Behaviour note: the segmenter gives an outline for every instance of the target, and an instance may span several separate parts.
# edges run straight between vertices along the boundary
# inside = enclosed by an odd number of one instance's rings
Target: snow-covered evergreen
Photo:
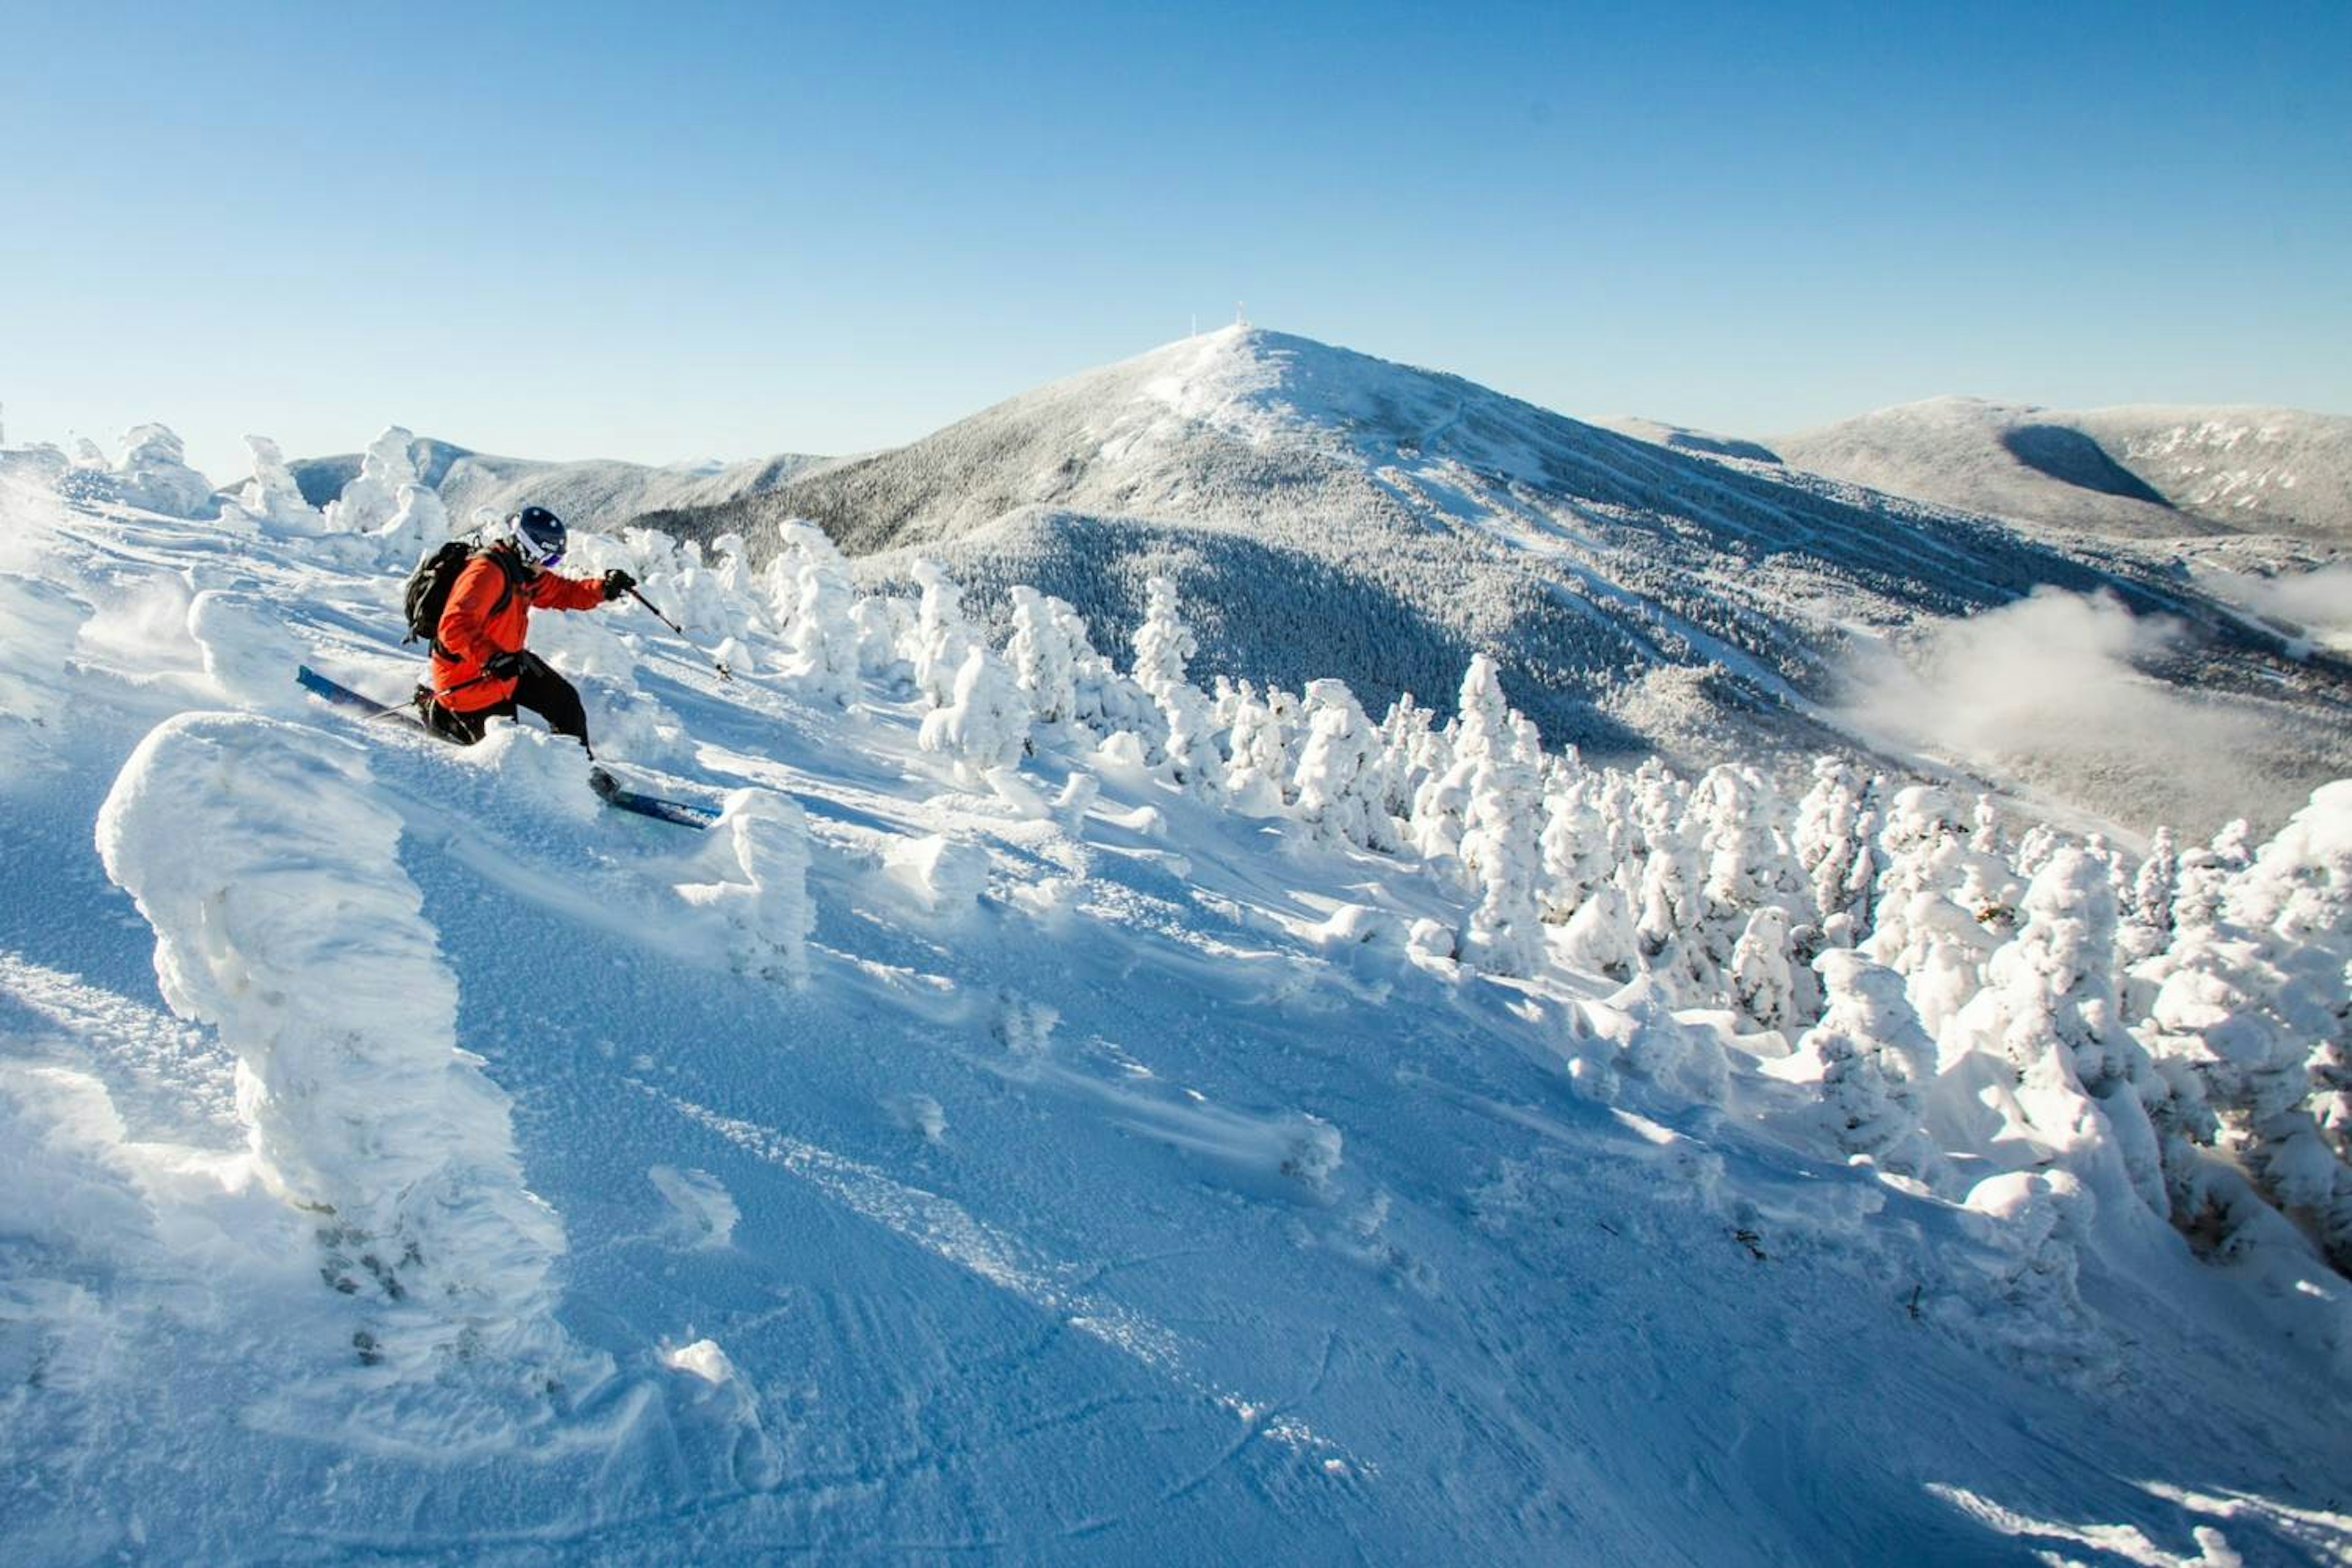
[[[979,636],[962,611],[961,589],[938,563],[920,559],[911,565],[909,574],[921,590],[910,641],[901,651],[913,668],[915,682],[936,707],[949,702]]]
[[[1891,1172],[1938,1188],[1949,1184],[1949,1166],[1929,1141],[1920,1120],[1916,1085],[1933,1076],[1936,1049],[1906,997],[1902,976],[1857,952],[1832,949],[1816,960],[1825,998],[1822,1018],[1800,1038],[1791,1068],[1820,1083],[1823,1112],[1838,1148],[1851,1158],[1864,1158]]]
[[[1307,692],[1310,732],[1300,757],[1294,781],[1299,818],[1326,842],[1346,842],[1368,848],[1392,851],[1400,847],[1384,805],[1379,734],[1344,682],[1329,679],[1310,683]]]
[[[345,485],[339,497],[322,509],[327,531],[342,534],[376,534],[399,513],[403,488],[416,485],[419,478],[412,454],[413,433],[395,425],[382,431],[365,450],[359,473]]]
[[[1215,744],[1213,707],[1208,697],[1186,679],[1187,663],[1197,651],[1197,643],[1181,618],[1175,583],[1162,575],[1148,580],[1145,616],[1134,637],[1134,680],[1158,707],[1163,725],[1162,754],[1174,780],[1192,794],[1207,796],[1221,793],[1224,783],[1223,760]]]

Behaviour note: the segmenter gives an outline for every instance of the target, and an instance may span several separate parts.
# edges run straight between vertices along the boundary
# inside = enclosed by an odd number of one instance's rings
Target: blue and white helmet
[[[567,542],[567,529],[562,520],[545,507],[528,506],[509,515],[506,523],[518,550],[524,559],[543,569],[558,565],[563,555]]]

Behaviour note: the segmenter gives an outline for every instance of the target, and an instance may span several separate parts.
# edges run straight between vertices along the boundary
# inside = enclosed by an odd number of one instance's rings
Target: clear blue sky
[[[2261,401],[2352,413],[2352,5],[1552,5],[520,6],[20,4],[0,17],[0,389],[14,441],[171,422],[209,470],[238,469],[246,429],[276,436],[293,452],[351,449],[389,421],[497,452],[656,459],[866,448],[904,440],[1042,380],[1139,352],[1247,308],[1258,323],[1469,376],[1570,414],[1638,413],[1734,433],[1770,433],[1945,391],[2044,402]]]

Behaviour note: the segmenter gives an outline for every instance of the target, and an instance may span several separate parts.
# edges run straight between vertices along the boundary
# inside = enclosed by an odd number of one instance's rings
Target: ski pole
[[[629,590],[630,595],[653,614],[664,624],[691,646],[696,646],[684,631],[682,626],[661,611],[633,585]],[[722,680],[732,680],[732,673],[724,661],[712,657],[711,661],[716,671]]]

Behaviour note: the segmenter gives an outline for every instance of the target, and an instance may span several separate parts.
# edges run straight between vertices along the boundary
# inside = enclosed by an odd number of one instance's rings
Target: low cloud
[[[2197,573],[2198,585],[2217,596],[2261,616],[2291,624],[2313,643],[2337,652],[2352,653],[2352,562],[2307,572],[2265,575],[2221,571]]]
[[[1892,746],[1940,759],[2103,816],[2137,834],[2166,823],[2200,837],[2240,815],[2272,827],[2347,763],[2346,737],[2299,719],[2282,705],[2195,694],[2141,673],[2149,660],[2179,653],[2185,630],[2177,621],[2136,616],[2112,595],[2087,596],[2046,589],[2008,606],[1937,625],[1900,652],[1883,647],[1855,660],[1845,719],[1863,733]]]

